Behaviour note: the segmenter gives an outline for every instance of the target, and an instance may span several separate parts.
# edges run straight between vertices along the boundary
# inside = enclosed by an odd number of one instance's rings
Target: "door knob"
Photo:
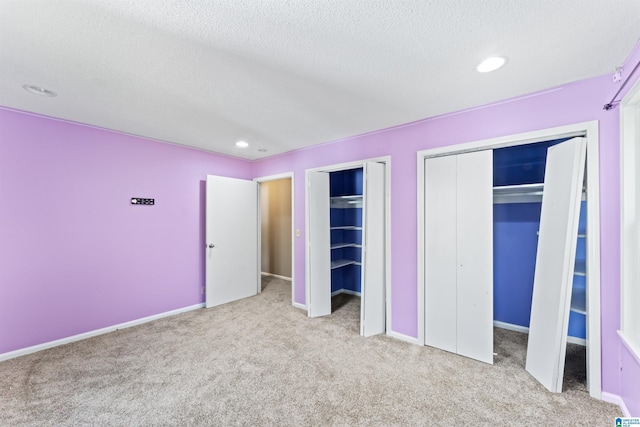
[[[208,246],[207,244],[208,248],[214,248],[214,244],[208,244]]]

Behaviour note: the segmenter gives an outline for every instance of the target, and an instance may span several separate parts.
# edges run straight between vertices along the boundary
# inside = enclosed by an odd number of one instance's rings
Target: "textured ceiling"
[[[565,83],[614,72],[640,38],[640,0],[367,0],[222,0],[218,1],[102,0],[0,0],[0,105],[240,157],[254,159],[372,131],[557,86]],[[509,64],[494,73],[480,74],[474,68],[482,60],[491,55],[507,55]],[[22,89],[23,84],[42,86],[59,94],[53,98],[35,96]],[[233,145],[238,140],[246,140],[251,147],[241,150]]]

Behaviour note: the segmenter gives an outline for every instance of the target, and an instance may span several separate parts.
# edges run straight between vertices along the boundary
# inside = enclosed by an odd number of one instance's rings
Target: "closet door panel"
[[[308,313],[309,317],[317,317],[331,314],[331,260],[330,237],[330,205],[329,174],[322,172],[309,172],[308,179],[309,188],[307,188],[309,215],[309,234],[308,238],[309,264],[309,282]]]
[[[456,257],[456,156],[448,156],[425,159],[425,322],[425,344],[451,352],[456,352],[456,314],[457,308],[456,297]]]
[[[364,165],[364,179],[363,222],[364,226],[363,239],[362,287],[361,300],[362,307],[361,311],[360,334],[366,337],[385,332],[385,208],[385,165],[378,163],[371,162]]]
[[[457,156],[457,207],[456,211],[457,229],[456,241],[457,245],[457,353],[475,359],[488,363],[493,363],[493,165],[493,154],[491,150],[462,154]]]
[[[549,148],[547,156],[533,292],[526,363],[526,370],[530,373],[549,390],[553,392],[561,392],[564,368],[572,286],[577,240],[581,195],[582,191],[586,156],[586,138],[575,138]]]

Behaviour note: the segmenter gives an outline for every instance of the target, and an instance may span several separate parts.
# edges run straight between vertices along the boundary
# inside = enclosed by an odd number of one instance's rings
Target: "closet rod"
[[[631,72],[622,84],[618,91],[616,93],[612,98],[610,102],[604,105],[603,109],[608,111],[612,109],[614,107],[614,103],[619,105],[620,101],[620,100],[615,101],[617,100],[616,99],[620,93],[624,88],[632,76],[638,68],[640,65],[640,60],[635,66]]]

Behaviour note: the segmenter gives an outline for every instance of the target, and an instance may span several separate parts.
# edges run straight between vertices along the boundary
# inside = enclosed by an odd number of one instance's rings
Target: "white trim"
[[[575,124],[546,129],[504,136],[454,145],[435,148],[418,151],[418,155],[425,157],[436,157],[482,150],[489,149],[494,149],[533,143],[547,141],[555,139],[575,137],[582,137],[586,134],[588,130],[593,130],[593,125],[597,131],[597,121],[590,121]]]
[[[386,221],[385,264],[386,308],[386,332],[390,331],[392,326],[391,297],[391,210],[391,155],[361,160],[307,169],[305,171],[305,253],[308,254],[310,241],[308,240],[309,232],[309,199],[308,195],[309,183],[309,173],[314,172],[333,172],[364,167],[365,162],[376,162],[385,164],[386,197]],[[305,301],[307,308],[309,305],[309,284],[310,278],[309,257],[305,254]]]
[[[198,309],[204,308],[206,303],[200,303],[194,305],[138,319],[91,331],[37,345],[20,349],[6,353],[0,354],[0,361],[3,361],[41,351],[63,345],[123,329],[135,326],[160,319]]]
[[[524,333],[528,334],[529,330],[529,328],[524,326],[512,324],[500,321],[493,320],[493,325],[498,328]]]
[[[412,344],[417,345],[419,345],[419,342],[417,338],[413,337],[400,333],[389,330],[386,335],[392,338]]]
[[[295,302],[295,237],[295,197],[294,172],[287,172],[268,176],[253,178],[259,185],[264,182],[286,179],[291,179],[291,277],[289,279],[291,282],[291,299],[292,305],[296,306],[296,305],[307,308],[306,306]],[[259,272],[261,269],[261,233],[259,230],[258,248],[258,254]],[[258,191],[258,211],[259,229],[261,231],[260,195],[260,191]],[[258,293],[261,293],[261,286],[258,286]],[[278,276],[284,279],[284,276]]]
[[[587,199],[588,233],[587,248],[588,267],[587,326],[588,345],[587,350],[589,392],[592,397],[600,399],[601,393],[601,340],[600,317],[600,206],[599,193],[600,189],[599,168],[599,121],[588,121],[574,124],[488,139],[418,151],[417,156],[417,197],[418,221],[417,225],[418,239],[417,263],[418,267],[418,342],[424,346],[424,327],[425,317],[424,294],[424,280],[425,276],[423,259],[425,247],[424,212],[424,158],[434,157],[488,149],[493,149],[539,142],[568,137],[583,136],[587,137]]]
[[[617,332],[620,337],[623,344],[628,350],[632,355],[638,364],[640,365],[640,347],[637,346],[637,343],[633,342],[634,341],[628,339],[624,332],[619,330]]]
[[[640,276],[640,267],[637,263],[640,259],[640,245],[637,241],[640,237],[640,198],[638,194],[640,187],[640,149],[637,144],[640,139],[640,80],[638,80],[624,98],[621,103],[620,120],[620,206],[621,219],[620,224],[620,237],[621,301],[621,331],[620,335],[627,346],[636,359],[640,359],[640,315],[636,309],[640,300],[640,291],[637,287]]]
[[[391,159],[389,155],[388,159],[385,163],[385,184],[386,198],[385,202],[386,206],[386,221],[385,226],[386,230],[385,243],[385,263],[386,261],[385,269],[386,305],[385,309],[386,317],[386,331],[392,330],[392,303],[391,280],[391,258],[392,254],[391,249],[391,241],[392,237],[391,228]]]
[[[417,250],[417,319],[418,323],[417,328],[417,340],[419,345],[425,346],[425,323],[426,319],[425,302],[425,249],[426,251],[425,230],[426,209],[425,202],[425,158],[419,150],[416,154],[417,164],[417,242],[418,245]]]
[[[493,325],[498,328],[529,334],[529,328],[527,327],[494,320]],[[572,336],[567,336],[567,342],[570,343],[579,345],[586,346],[586,339]]]
[[[331,297],[333,297],[342,294],[346,294],[354,296],[361,297],[361,292],[354,291],[346,289],[341,289],[331,293]]]
[[[265,272],[261,272],[261,275],[264,276],[273,277],[284,280],[288,281],[292,281],[292,279],[293,278],[280,275]]]
[[[302,310],[307,311],[307,307],[306,305],[295,302],[293,302],[292,305],[294,307]]]
[[[366,159],[355,161],[336,164],[329,165],[307,169],[306,172],[333,172],[346,170],[359,168],[363,167],[365,162],[372,162],[383,163],[387,164],[391,161],[391,156],[383,156],[379,157]]]
[[[602,400],[609,403],[616,404],[621,410],[625,418],[626,417],[631,417],[630,411],[628,409],[624,401],[620,396],[610,393],[606,392],[602,392],[601,395]]]
[[[294,174],[294,172],[286,172],[284,173],[276,174],[267,176],[259,177],[254,178],[253,180],[257,182],[265,182],[279,180],[284,179],[293,178]]]

